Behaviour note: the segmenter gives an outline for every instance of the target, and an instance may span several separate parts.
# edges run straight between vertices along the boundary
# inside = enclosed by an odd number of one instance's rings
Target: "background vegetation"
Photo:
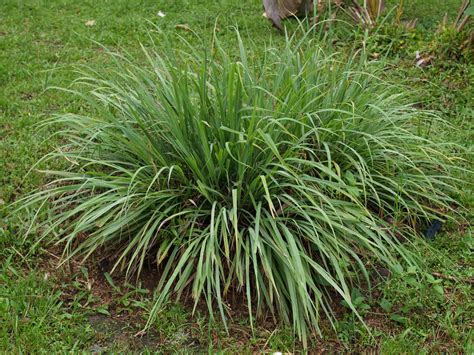
[[[57,143],[47,132],[38,133],[36,125],[57,112],[84,113],[91,109],[85,101],[57,91],[45,89],[51,86],[68,86],[76,77],[70,65],[84,63],[106,72],[110,66],[109,57],[95,41],[118,51],[127,51],[140,57],[140,42],[146,43],[151,21],[166,32],[180,34],[190,41],[197,41],[191,30],[208,39],[217,23],[217,35],[228,51],[237,51],[233,26],[238,26],[245,40],[252,40],[258,49],[252,55],[259,57],[267,40],[278,46],[284,41],[261,16],[261,5],[255,1],[153,1],[46,1],[5,1],[0,6],[0,209],[0,262],[0,349],[7,351],[34,351],[47,348],[54,350],[132,350],[145,349],[166,351],[176,349],[269,350],[290,351],[302,348],[289,330],[264,323],[258,325],[255,334],[239,316],[231,322],[229,335],[220,324],[210,326],[203,314],[191,319],[186,305],[169,305],[167,311],[159,314],[152,331],[143,337],[133,337],[142,328],[153,300],[149,288],[152,278],[135,287],[116,282],[101,268],[92,264],[80,265],[74,261],[58,271],[57,267],[58,250],[36,248],[31,253],[31,243],[18,234],[18,227],[25,221],[10,215],[7,205],[21,195],[42,185],[40,174],[26,174],[36,161]],[[425,351],[472,351],[472,260],[473,242],[469,223],[462,225],[448,225],[428,246],[420,244],[419,252],[427,261],[432,272],[414,278],[415,270],[403,270],[382,284],[370,298],[361,290],[354,290],[357,306],[371,329],[370,334],[342,305],[335,333],[328,326],[322,339],[312,339],[311,349],[374,349],[411,352]],[[422,108],[438,110],[453,127],[448,130],[433,125],[421,126],[423,130],[430,130],[439,140],[454,141],[467,147],[472,152],[473,96],[470,87],[473,77],[472,55],[462,35],[448,29],[437,32],[445,11],[453,21],[460,1],[408,1],[402,20],[420,19],[416,29],[409,30],[386,23],[366,37],[360,32],[338,26],[333,46],[343,49],[364,41],[371,57],[385,67],[384,79],[405,85]],[[472,205],[472,191],[466,189],[459,199],[468,210]],[[428,66],[415,66],[417,52],[425,58],[432,57]],[[289,31],[295,30],[296,21],[287,21]],[[58,167],[51,160],[46,167]],[[469,174],[462,179],[473,179]]]

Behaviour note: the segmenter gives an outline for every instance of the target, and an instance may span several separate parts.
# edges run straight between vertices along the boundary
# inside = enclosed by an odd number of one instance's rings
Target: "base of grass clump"
[[[191,47],[187,53],[171,51],[171,46],[147,50],[148,66],[142,66],[116,55],[116,70],[111,73],[86,72],[80,79],[94,113],[89,115],[62,115],[51,121],[65,125],[61,135],[67,143],[47,158],[65,160],[71,163],[68,170],[48,172],[54,179],[42,190],[26,199],[27,206],[44,200],[49,218],[33,225],[43,234],[41,240],[64,245],[65,256],[88,255],[105,250],[116,266],[129,276],[141,273],[145,262],[153,261],[161,272],[156,288],[158,297],[149,320],[150,325],[161,307],[171,298],[190,295],[195,302],[205,301],[211,316],[218,314],[225,321],[228,308],[226,300],[232,295],[240,297],[247,307],[250,321],[266,313],[291,326],[304,344],[311,333],[319,330],[318,321],[322,315],[334,320],[331,300],[336,293],[351,310],[358,314],[351,296],[353,286],[368,283],[371,264],[396,270],[400,262],[416,264],[407,241],[417,237],[417,228],[425,219],[440,218],[440,211],[449,212],[455,203],[449,196],[456,190],[449,157],[443,153],[443,147],[415,134],[413,122],[432,117],[429,113],[413,110],[398,91],[365,72],[364,60],[327,54],[314,43],[299,44],[290,38],[283,50],[268,49],[259,61],[251,62],[239,37],[240,57],[233,61],[215,39],[213,54]]]

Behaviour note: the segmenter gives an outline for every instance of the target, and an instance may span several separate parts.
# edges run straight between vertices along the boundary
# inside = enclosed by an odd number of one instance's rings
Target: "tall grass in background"
[[[340,297],[356,312],[351,300],[351,287],[370,281],[369,272],[374,267],[396,268],[399,262],[414,264],[409,241],[416,237],[421,222],[449,213],[456,203],[450,196],[456,191],[455,180],[451,177],[452,159],[443,153],[443,147],[415,133],[413,123],[430,114],[411,108],[400,91],[366,73],[363,55],[346,58],[326,52],[308,39],[289,39],[282,50],[268,48],[262,60],[250,61],[239,36],[239,53],[236,61],[216,39],[210,52],[191,47],[186,52],[174,51],[163,44],[145,50],[148,66],[114,54],[116,70],[108,74],[90,71],[79,79],[80,91],[93,109],[89,115],[65,114],[50,121],[65,128],[58,133],[66,143],[45,158],[67,160],[69,169],[47,172],[52,178],[46,186],[22,202],[29,206],[40,202],[49,215],[44,222],[34,222],[33,229],[41,234],[41,241],[62,244],[67,257],[78,255],[89,256],[98,251],[114,260],[115,268],[130,276],[139,274],[149,262],[160,269],[156,302],[147,325],[152,324],[155,315],[168,300],[186,296],[207,303],[211,317],[219,314],[224,322],[231,310],[228,301],[231,295],[240,297],[248,308],[250,321],[267,313],[292,327],[303,342],[317,328],[321,314],[333,321],[333,300]]]

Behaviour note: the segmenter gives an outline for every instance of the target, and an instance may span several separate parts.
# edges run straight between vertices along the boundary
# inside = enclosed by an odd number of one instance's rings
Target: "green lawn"
[[[206,41],[215,29],[220,40],[230,48],[235,48],[234,28],[238,26],[246,41],[253,41],[254,54],[257,58],[270,41],[277,46],[285,41],[262,16],[262,6],[258,0],[143,0],[87,1],[61,0],[37,1],[3,0],[0,4],[0,352],[73,351],[181,350],[198,351],[298,351],[302,346],[293,338],[291,330],[268,323],[260,324],[254,334],[247,323],[240,319],[232,320],[229,334],[218,324],[209,324],[203,312],[191,317],[187,305],[170,305],[159,317],[151,332],[143,337],[134,337],[144,324],[152,299],[148,286],[153,281],[153,274],[140,285],[125,285],[112,279],[92,262],[82,266],[75,261],[59,269],[55,268],[61,251],[34,246],[20,234],[28,216],[12,214],[9,203],[42,184],[41,176],[30,168],[56,144],[52,132],[39,129],[38,124],[55,113],[88,111],[87,103],[51,87],[68,87],[77,76],[73,70],[73,65],[86,64],[98,70],[108,70],[110,58],[98,43],[115,50],[126,51],[142,59],[140,43],[146,44],[152,36],[159,43],[160,37],[153,30],[152,23],[168,34],[176,33],[195,43],[200,40],[189,31],[194,31]],[[363,298],[360,305],[370,331],[348,313],[342,312],[335,331],[326,326],[323,338],[313,338],[309,348],[316,351],[346,350],[350,351],[377,350],[384,352],[474,352],[472,281],[474,276],[473,239],[470,224],[473,214],[465,212],[467,222],[460,226],[450,225],[432,242],[419,248],[433,273],[414,278],[411,269],[379,286],[371,298]],[[474,78],[473,63],[462,58],[438,57],[432,66],[418,68],[413,65],[416,50],[425,51],[437,36],[435,30],[446,11],[453,19],[461,0],[411,0],[407,6],[404,18],[420,18],[420,29],[407,35],[387,27],[369,39],[368,47],[376,59],[379,52],[389,54],[379,62],[386,68],[383,78],[403,85],[424,108],[436,110],[453,126],[449,129],[429,124],[420,127],[440,140],[455,141],[472,152],[474,105],[470,86]],[[343,51],[362,38],[341,30],[336,44]],[[465,194],[459,197],[467,211],[474,208],[472,190],[466,189]],[[472,174],[462,172],[460,178],[472,181]],[[464,165],[472,171],[472,163],[469,159]],[[293,20],[287,25],[294,30],[296,25]]]

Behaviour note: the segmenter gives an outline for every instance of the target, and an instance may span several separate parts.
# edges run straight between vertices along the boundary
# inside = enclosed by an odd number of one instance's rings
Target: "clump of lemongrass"
[[[145,263],[153,259],[160,271],[156,302],[151,312],[149,324],[164,303],[185,293],[207,303],[211,317],[217,312],[225,322],[230,294],[239,294],[247,305],[251,322],[266,311],[290,326],[304,343],[311,332],[319,331],[318,322],[322,314],[333,320],[332,299],[336,293],[356,312],[351,301],[351,287],[369,281],[370,265],[378,264],[392,269],[401,261],[415,263],[408,241],[416,237],[420,222],[451,212],[456,183],[451,173],[452,163],[441,146],[415,133],[413,123],[427,113],[412,108],[398,91],[365,72],[364,62],[353,57],[339,61],[339,56],[326,54],[315,42],[290,39],[282,50],[267,49],[261,60],[250,61],[239,36],[239,59],[234,61],[216,40],[213,53],[202,53],[193,47],[184,52],[170,50],[164,56],[159,48],[145,49],[148,65],[142,65],[116,55],[116,70],[109,74],[90,72],[78,81],[83,84],[81,92],[91,105],[90,113],[61,115],[52,121],[65,127],[59,134],[67,143],[46,158],[66,160],[71,163],[68,169],[47,172],[54,180],[24,201],[28,206],[43,201],[51,217],[33,226],[43,234],[41,240],[62,244],[67,257],[78,255],[89,256],[99,249],[109,252],[117,268],[129,275],[140,274]]]

